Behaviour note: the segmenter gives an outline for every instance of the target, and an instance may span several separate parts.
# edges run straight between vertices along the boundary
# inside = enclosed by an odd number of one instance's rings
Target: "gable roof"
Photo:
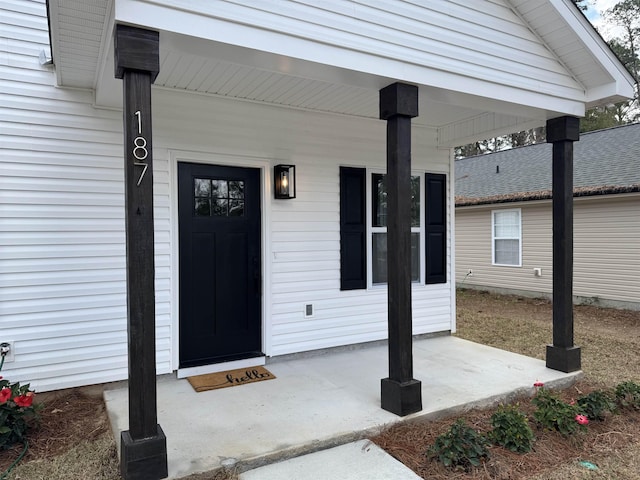
[[[551,198],[552,162],[552,144],[544,143],[456,160],[455,165],[455,184],[456,206],[474,205],[544,199]],[[580,142],[574,142],[574,196],[597,195],[640,191],[640,123],[581,134]]]
[[[543,125],[546,120],[563,115],[582,116],[586,108],[622,101],[633,96],[633,79],[571,0],[480,0],[466,3],[459,0],[364,2],[357,0],[344,0],[328,2],[287,0],[265,2],[157,0],[47,0],[52,54],[59,86],[92,89],[96,106],[120,108],[122,100],[121,81],[114,77],[113,25],[130,24],[160,32],[160,71],[153,88],[242,99],[285,107],[379,119],[378,91],[395,80],[419,86],[419,114],[411,124],[433,131],[439,147],[450,147]]]

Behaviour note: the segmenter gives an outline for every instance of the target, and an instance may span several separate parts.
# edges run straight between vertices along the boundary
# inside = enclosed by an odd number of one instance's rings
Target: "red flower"
[[[15,404],[20,407],[29,407],[32,405],[34,396],[33,392],[27,392],[26,394],[15,397],[14,400]]]
[[[539,387],[543,387],[544,385],[544,383],[539,381],[537,381],[532,385],[537,388]]]
[[[5,403],[10,399],[11,395],[12,392],[10,388],[5,387],[0,390],[0,404],[4,404]]]
[[[576,415],[575,420],[581,425],[587,425],[589,422],[588,418],[584,415]]]

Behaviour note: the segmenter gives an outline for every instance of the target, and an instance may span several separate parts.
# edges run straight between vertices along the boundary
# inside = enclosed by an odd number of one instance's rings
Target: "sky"
[[[617,4],[621,0],[588,0],[588,9],[585,13],[587,17],[598,30],[603,37],[607,40],[616,35],[615,27],[607,25],[602,18],[602,13],[606,10]]]

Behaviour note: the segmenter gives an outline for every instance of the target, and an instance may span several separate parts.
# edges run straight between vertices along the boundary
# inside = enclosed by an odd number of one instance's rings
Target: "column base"
[[[159,480],[168,476],[166,437],[159,424],[157,427],[157,433],[155,436],[138,440],[133,440],[128,430],[121,432],[121,455],[120,472],[124,480]]]
[[[407,382],[400,382],[387,378],[381,379],[381,407],[386,410],[399,416],[404,416],[422,410],[421,387],[421,381],[413,379]]]
[[[573,372],[581,370],[581,348],[576,346],[570,347],[559,347],[551,345],[547,345],[546,350],[546,366],[549,368],[567,373]]]

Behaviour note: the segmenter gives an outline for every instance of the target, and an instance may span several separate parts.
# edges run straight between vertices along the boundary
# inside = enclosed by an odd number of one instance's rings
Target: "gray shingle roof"
[[[457,204],[478,203],[479,199],[494,200],[502,202],[535,198],[549,198],[548,194],[551,189],[552,159],[552,145],[544,143],[499,152],[456,160],[455,165],[455,191]],[[640,123],[581,134],[580,141],[574,143],[574,187],[585,192],[602,193],[612,193],[616,191],[637,191],[636,187],[640,186]],[[625,187],[623,188],[603,188],[605,187]],[[534,192],[538,195],[525,195]],[[481,203],[493,203],[489,201]]]

